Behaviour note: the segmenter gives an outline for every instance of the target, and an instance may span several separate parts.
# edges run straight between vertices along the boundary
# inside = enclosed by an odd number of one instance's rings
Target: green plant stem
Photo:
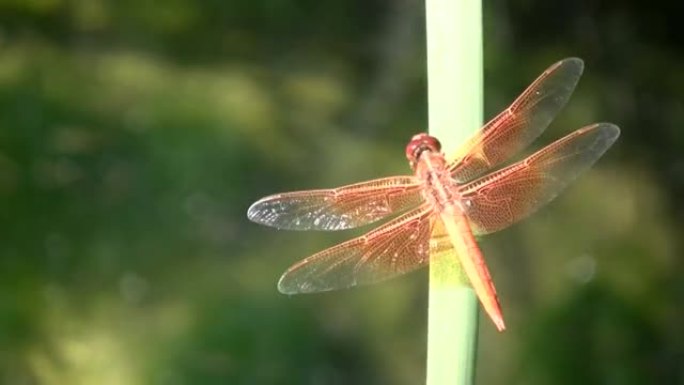
[[[451,153],[473,133],[479,128],[482,122],[483,99],[482,80],[482,9],[480,0],[426,0],[429,132],[440,140],[446,154]],[[428,323],[427,385],[468,385],[473,383],[477,336],[478,302],[474,292],[470,287],[459,266],[456,256],[452,254],[452,258],[434,258],[430,265],[430,277]]]

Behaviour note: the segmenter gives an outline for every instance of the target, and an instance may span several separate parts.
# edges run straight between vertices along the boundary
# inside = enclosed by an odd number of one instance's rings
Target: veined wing
[[[339,230],[352,228],[377,221],[393,213],[404,211],[423,202],[418,181],[414,176],[394,176],[350,185],[334,189],[321,189],[277,194],[265,197],[254,203],[248,210],[247,217],[257,223],[287,230]]]
[[[442,220],[439,220],[433,220],[430,239],[430,255],[431,261],[447,258],[458,262],[458,256],[450,239]],[[463,278],[467,278],[464,271],[463,273]]]
[[[381,281],[413,270],[427,264],[430,257],[430,240],[432,210],[426,203],[375,229],[362,236],[337,245],[313,255],[291,266],[283,275],[278,284],[279,291],[286,294],[307,293],[334,290]]]
[[[477,234],[485,234],[500,230],[526,217],[551,200],[582,172],[588,168],[615,142],[620,132],[617,126],[607,123],[600,123],[584,127],[560,139],[519,162],[459,187],[460,191],[473,232]]]
[[[583,63],[581,59],[575,58],[570,58],[555,63],[545,71],[505,110],[491,120],[477,133],[472,137],[457,151],[449,168],[455,180],[462,183],[479,176],[493,167],[502,163],[527,146],[543,132],[556,115],[566,103],[573,91],[583,71]]]

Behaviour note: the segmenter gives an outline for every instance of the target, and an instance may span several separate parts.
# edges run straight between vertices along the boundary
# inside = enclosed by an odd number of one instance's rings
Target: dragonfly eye
[[[441,144],[437,138],[431,136],[427,136],[425,144],[427,148],[434,152],[439,152],[441,149]]]
[[[441,149],[441,145],[439,141],[435,138],[425,133],[421,133],[414,136],[409,143],[406,148],[406,156],[411,163],[411,164],[415,164],[423,151],[428,150],[434,152],[439,152]]]

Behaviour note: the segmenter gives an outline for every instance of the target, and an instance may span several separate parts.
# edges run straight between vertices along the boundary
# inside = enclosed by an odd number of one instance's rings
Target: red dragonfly
[[[445,158],[437,139],[425,133],[416,134],[406,146],[406,156],[415,175],[387,177],[337,188],[302,191],[270,195],[256,202],[248,209],[247,217],[252,221],[280,229],[297,230],[343,230],[371,223],[396,213],[404,213],[370,232],[315,254],[291,266],[280,278],[278,285],[280,292],[288,294],[318,292],[372,283],[400,275],[428,264],[431,257],[456,255],[485,310],[499,330],[506,329],[495,289],[475,236],[499,231],[526,217],[554,198],[579,174],[591,166],[616,140],[621,130],[611,123],[599,123],[586,126],[558,140],[520,161],[483,176],[485,172],[507,160],[538,137],[568,100],[583,72],[583,61],[574,57],[554,64],[545,71],[508,107],[468,140],[453,157]]]

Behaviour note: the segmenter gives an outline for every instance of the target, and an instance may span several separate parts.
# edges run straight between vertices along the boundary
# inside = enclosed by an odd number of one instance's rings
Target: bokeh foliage
[[[423,8],[420,0],[381,1],[4,0],[0,2],[0,320],[0,383],[12,384],[414,384],[424,381],[426,274],[418,273],[381,285],[336,293],[289,298],[276,293],[277,276],[293,261],[364,230],[335,234],[276,232],[247,222],[244,211],[253,200],[276,191],[332,186],[408,171],[402,154],[406,139],[426,126]],[[482,242],[501,295],[510,330],[501,335],[483,318],[477,378],[480,384],[684,384],[684,289],[681,234],[684,227],[684,84],[682,36],[676,5],[603,2],[492,1],[485,8],[486,109],[489,117],[502,108],[547,65],[566,56],[583,56],[588,68],[573,100],[540,142],[547,142],[592,121],[614,121],[624,130],[616,147],[562,197],[528,221]]]

